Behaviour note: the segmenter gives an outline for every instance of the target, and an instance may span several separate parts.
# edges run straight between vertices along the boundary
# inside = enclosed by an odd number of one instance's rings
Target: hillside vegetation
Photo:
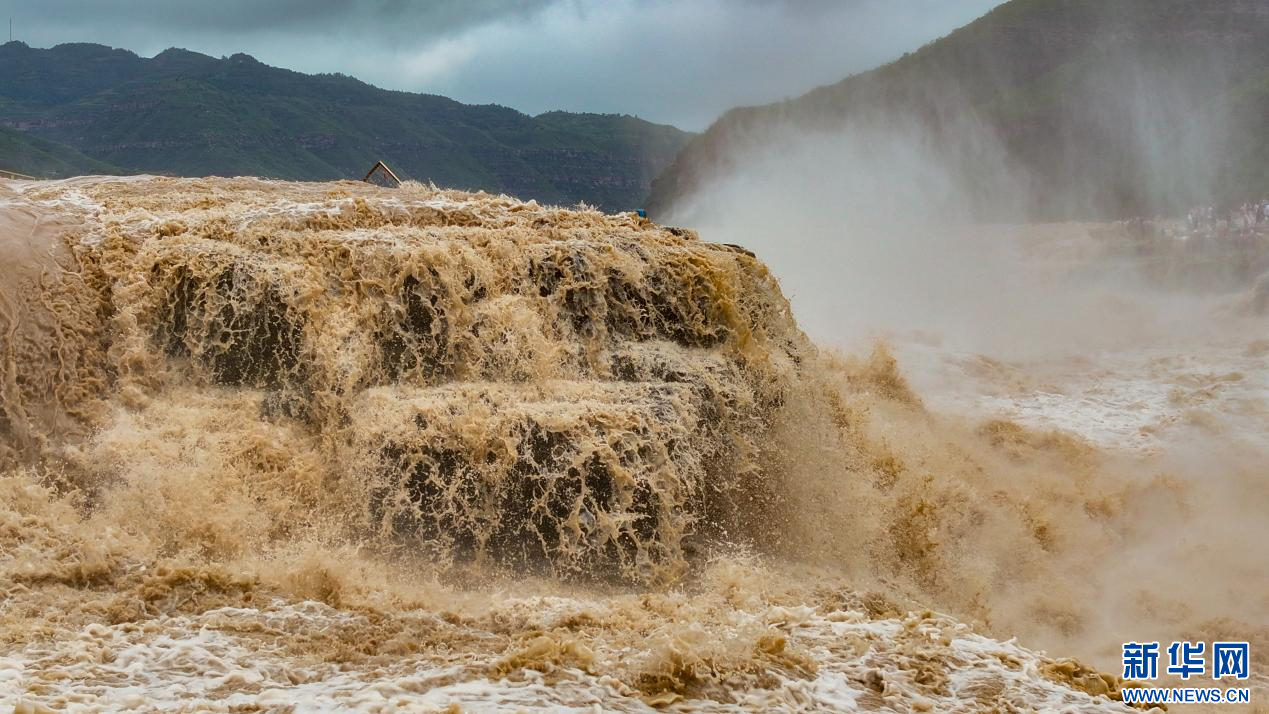
[[[118,168],[90,158],[67,146],[39,138],[4,126],[0,126],[0,169],[38,177],[51,177],[90,174],[112,174],[121,173]]]

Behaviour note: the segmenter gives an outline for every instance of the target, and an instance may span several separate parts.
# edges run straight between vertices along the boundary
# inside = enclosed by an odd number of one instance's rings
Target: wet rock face
[[[371,501],[380,521],[425,548],[479,560],[492,559],[517,568],[546,569],[557,575],[615,575],[647,579],[675,577],[684,562],[682,544],[698,517],[701,486],[709,471],[702,456],[708,447],[690,389],[652,384],[599,386],[582,382],[560,382],[548,385],[460,384],[412,393],[375,389],[357,404],[358,412],[379,415],[363,422],[351,453],[377,456],[367,467],[374,474]]]
[[[189,355],[193,351],[217,384],[278,389],[300,370],[299,351],[303,323],[291,314],[278,286],[264,282],[248,269],[234,266],[225,269],[209,281],[201,281],[184,269],[178,269],[176,283],[170,295],[168,321],[158,328],[158,337],[172,356]]]
[[[107,345],[121,388],[157,395],[174,390],[261,392],[258,420],[293,420],[325,444],[335,488],[360,494],[354,521],[389,544],[456,561],[492,562],[558,574],[668,581],[684,571],[692,539],[708,538],[745,475],[758,471],[765,411],[782,402],[806,348],[775,282],[752,256],[635,218],[547,208],[508,200],[406,187],[395,192],[348,184],[286,184],[240,180],[91,181],[76,189],[103,209],[85,219],[87,237],[72,247],[112,313]]]
[[[441,374],[447,361],[449,344],[448,311],[454,307],[445,304],[445,295],[439,284],[441,280],[434,270],[428,270],[423,281],[413,275],[406,276],[393,306],[389,308],[390,315],[387,328],[378,335],[384,359],[384,369],[395,378],[422,370],[423,377],[435,377]]]

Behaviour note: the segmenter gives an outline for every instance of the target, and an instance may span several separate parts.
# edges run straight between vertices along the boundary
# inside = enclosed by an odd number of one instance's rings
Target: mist
[[[1028,242],[1018,239],[1022,223],[979,222],[975,207],[985,196],[1001,212],[1022,217],[1028,201],[1028,174],[1010,163],[989,129],[965,118],[955,144],[938,139],[913,122],[857,124],[835,132],[780,131],[769,145],[748,154],[746,162],[685,204],[670,220],[699,229],[707,239],[740,244],[762,256],[778,274],[804,329],[821,342],[845,347],[875,336],[905,336],[936,340],[949,347],[1011,355],[1025,355],[1106,343],[1123,329],[1139,336],[1142,316],[1104,311],[1110,282],[1123,276],[1108,269],[1085,275],[1055,274],[1028,252]],[[973,157],[974,174],[966,177],[967,157]]]
[[[1188,269],[1170,255],[1128,256],[1103,234],[1116,230],[1103,216],[1121,214],[1176,219],[1193,206],[1213,203],[1229,180],[1228,155],[1240,125],[1219,91],[1228,84],[1229,67],[1215,54],[1179,75],[1147,53],[1116,56],[1108,71],[1071,84],[1063,106],[1073,113],[1062,125],[1098,138],[1060,136],[1053,147],[1018,147],[987,117],[951,91],[935,91],[927,98],[935,117],[916,107],[855,107],[835,124],[787,113],[729,147],[728,163],[675,205],[666,221],[699,229],[707,239],[743,245],[767,261],[779,276],[804,329],[822,343],[841,346],[878,336],[913,336],[954,348],[1010,356],[1031,356],[1130,345],[1141,341],[1212,336],[1208,315],[1248,286],[1247,275],[1225,277],[1183,290],[1160,289],[1144,272],[1167,260],[1172,274]],[[1128,143],[1102,148],[1103,137],[1126,136]],[[1089,164],[1088,153],[1104,153],[1105,163]],[[1107,176],[1125,191],[1106,191]],[[1084,139],[1089,146],[1066,151]]]
[[[803,327],[815,337],[833,342],[863,338],[875,331],[945,330],[987,338],[992,330],[978,308],[996,303],[995,296],[1016,286],[1010,269],[1015,257],[998,251],[1002,247],[974,230],[971,203],[957,164],[963,151],[985,156],[993,169],[976,188],[994,196],[1000,203],[1021,207],[1024,196],[1011,180],[1004,158],[989,132],[966,120],[960,145],[939,143],[917,123],[900,120],[896,123],[862,122],[829,133],[780,128],[766,145],[744,152],[745,161],[684,204],[669,220],[697,228],[709,239],[740,244],[764,258],[780,278]]]

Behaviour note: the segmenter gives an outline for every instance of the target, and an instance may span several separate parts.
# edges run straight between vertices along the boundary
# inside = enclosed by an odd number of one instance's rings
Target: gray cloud
[[[268,63],[309,72],[343,72],[387,88],[443,94],[467,102],[504,104],[533,114],[553,109],[625,113],[699,130],[730,106],[769,102],[793,96],[896,57],[979,16],[1000,0],[433,0],[425,3],[402,0],[255,0],[139,0],[123,3],[82,0],[0,1],[0,9],[15,17],[15,37],[37,47],[82,40],[124,47],[148,56],[174,45],[219,56],[245,51]]]

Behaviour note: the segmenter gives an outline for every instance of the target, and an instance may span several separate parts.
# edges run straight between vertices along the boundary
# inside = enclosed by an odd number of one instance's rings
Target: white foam
[[[276,601],[261,609],[223,608],[188,617],[164,617],[141,624],[99,625],[0,658],[0,701],[32,701],[67,712],[180,711],[280,710],[289,707],[306,712],[432,712],[455,704],[467,711],[656,711],[634,692],[602,670],[618,662],[601,662],[592,673],[564,666],[550,675],[524,669],[503,680],[489,677],[489,665],[495,655],[449,661],[439,653],[404,656],[387,663],[339,664],[307,660],[282,651],[276,640],[251,636],[252,631],[301,632],[352,624],[363,616],[311,602],[292,604]],[[855,611],[820,612],[810,607],[773,607],[730,614],[780,629],[792,646],[808,653],[819,667],[812,677],[800,676],[773,666],[769,673],[774,685],[736,688],[725,701],[687,698],[677,706],[696,711],[756,711],[851,710],[865,700],[897,710],[972,712],[984,703],[970,696],[988,679],[1010,705],[1033,710],[1125,711],[1123,705],[1067,687],[1043,676],[1043,656],[1016,644],[978,636],[960,623],[938,616],[875,620]],[[534,606],[544,622],[568,612],[602,609],[604,602],[563,598],[533,598],[505,602],[507,610],[527,614]],[[930,661],[947,675],[941,687],[916,681],[917,664]]]

